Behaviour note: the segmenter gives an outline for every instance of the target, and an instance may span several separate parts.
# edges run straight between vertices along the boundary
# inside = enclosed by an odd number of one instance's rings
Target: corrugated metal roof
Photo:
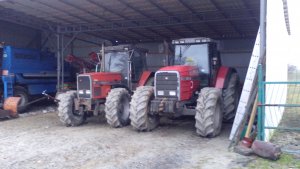
[[[59,29],[62,33],[81,32],[92,32],[108,40],[129,41],[155,41],[165,39],[173,39],[185,37],[205,36],[217,39],[230,38],[250,38],[255,37],[258,28],[259,12],[259,0],[156,0],[50,0],[5,0],[0,2],[0,11],[1,17],[0,19],[33,27],[39,29],[46,29],[50,26],[55,29],[59,25],[61,29]]]

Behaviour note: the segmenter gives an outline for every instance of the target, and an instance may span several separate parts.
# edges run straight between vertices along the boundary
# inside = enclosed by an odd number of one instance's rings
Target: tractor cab
[[[112,46],[106,47],[101,52],[103,56],[102,57],[100,69],[96,68],[96,72],[93,72],[81,74],[77,77],[77,83],[78,97],[87,99],[88,98],[100,99],[101,98],[106,98],[107,94],[112,88],[121,87],[131,90],[138,82],[139,78],[144,70],[146,70],[145,57],[146,59],[147,50],[139,48],[129,45],[121,45],[117,46]]]
[[[201,87],[205,87],[213,84],[216,77],[217,70],[218,70],[221,64],[219,54],[217,50],[217,46],[216,44],[212,39],[208,38],[187,38],[185,39],[173,40],[172,43],[175,47],[175,52],[174,65],[186,65],[193,66],[197,67],[200,73],[200,75]]]
[[[131,45],[120,45],[118,46],[114,46],[106,47],[104,51],[104,56],[103,58],[104,62],[102,70],[104,72],[120,73],[122,77],[122,84],[126,84],[131,90],[132,88],[131,84],[135,84],[138,83],[140,77],[143,71],[147,69],[146,62],[146,57],[148,50],[140,48],[137,48]]]

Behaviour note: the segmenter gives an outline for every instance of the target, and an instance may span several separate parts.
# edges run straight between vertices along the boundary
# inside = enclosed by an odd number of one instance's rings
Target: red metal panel
[[[218,72],[216,81],[215,86],[217,88],[222,89],[224,86],[225,81],[228,73],[229,72],[229,68],[227,67],[221,66]]]
[[[199,70],[197,66],[182,65],[179,65],[175,66],[168,66],[160,69],[160,71],[175,71],[179,73],[180,89],[180,101],[188,100],[191,99],[192,96],[195,91],[199,91],[200,87],[199,72]]]
[[[120,73],[104,72],[94,72],[92,73],[85,73],[86,75],[90,75],[91,77],[93,94],[92,98],[95,99],[102,99],[106,98],[107,95],[109,91],[110,91],[113,84],[120,84],[121,82],[122,77]],[[95,95],[95,92],[96,88],[100,89],[100,95]]]
[[[144,86],[151,75],[152,72],[150,71],[144,71],[142,74],[142,75],[139,81],[138,86]]]
[[[112,86],[110,85],[104,85],[102,86],[101,87],[101,92],[100,96],[94,98],[106,98],[108,94],[111,89]]]

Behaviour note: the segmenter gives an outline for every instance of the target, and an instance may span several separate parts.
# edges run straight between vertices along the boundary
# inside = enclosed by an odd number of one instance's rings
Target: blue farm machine
[[[42,96],[43,90],[53,94],[56,92],[57,76],[56,72],[57,70],[57,62],[56,58],[54,54],[48,51],[43,51],[32,49],[27,49],[17,48],[10,46],[6,46],[0,45],[0,53],[1,79],[0,86],[1,102],[1,106],[5,109],[9,109],[6,107],[14,107],[9,110],[21,112],[25,110],[29,104],[37,101],[39,96]],[[13,96],[19,99],[13,99],[12,95]],[[2,113],[4,117],[7,114]]]

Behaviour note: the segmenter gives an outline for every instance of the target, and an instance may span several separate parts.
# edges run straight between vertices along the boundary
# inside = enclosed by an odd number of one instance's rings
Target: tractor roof
[[[109,46],[105,47],[105,52],[110,51],[121,51],[119,52],[124,51],[129,51],[135,49],[133,50],[137,50],[141,52],[147,53],[149,51],[146,49],[137,47],[133,45],[129,45],[131,44],[127,45],[123,45],[113,46]]]

